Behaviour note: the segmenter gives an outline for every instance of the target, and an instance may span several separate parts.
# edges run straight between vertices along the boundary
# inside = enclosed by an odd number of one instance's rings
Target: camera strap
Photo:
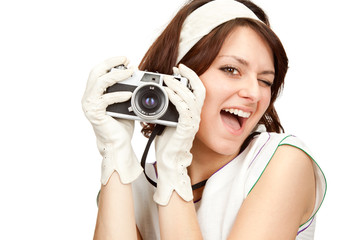
[[[155,187],[157,187],[157,183],[150,178],[146,173],[145,164],[146,164],[146,160],[151,144],[157,135],[161,135],[163,131],[165,128],[165,126],[157,124],[151,134],[148,141],[142,156],[141,161],[141,165],[143,169],[144,174],[149,183],[153,185]],[[195,190],[202,187],[206,184],[207,179],[196,184],[192,185],[192,190]]]
[[[151,146],[151,144],[157,135],[161,135],[163,131],[165,128],[165,126],[157,124],[156,125],[151,134],[148,141],[142,156],[141,161],[141,165],[143,169],[144,174],[147,180],[155,187],[157,187],[157,183],[150,178],[146,173],[145,164],[146,164],[146,160],[150,146]]]

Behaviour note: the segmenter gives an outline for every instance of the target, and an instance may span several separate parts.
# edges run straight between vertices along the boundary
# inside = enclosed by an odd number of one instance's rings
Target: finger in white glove
[[[98,149],[103,158],[101,172],[101,183],[105,185],[113,172],[118,171],[122,183],[126,184],[132,182],[141,174],[142,170],[131,145],[131,140],[134,128],[134,122],[130,120],[119,119],[115,119],[106,114],[106,107],[114,103],[127,101],[131,98],[132,92],[121,92],[105,93],[106,89],[117,82],[127,79],[132,75],[134,69],[130,68],[125,70],[113,69],[115,67],[121,65],[127,66],[128,60],[124,57],[117,57],[109,59],[96,67],[91,71],[84,95],[82,101],[83,110],[86,116],[92,125],[96,136]]]
[[[157,136],[155,140],[155,148],[157,164],[158,178],[157,189],[154,195],[154,201],[161,205],[167,205],[174,189],[185,201],[191,201],[193,197],[190,178],[187,173],[187,167],[191,164],[192,156],[190,152],[194,138],[199,128],[201,110],[205,97],[205,89],[201,81],[195,72],[183,65],[179,65],[179,69],[174,69],[174,73],[178,73],[189,80],[192,87],[192,91],[172,77],[165,77],[164,80],[167,86],[166,90],[170,100],[175,106],[179,114],[179,120],[176,128],[167,127],[161,136]]]

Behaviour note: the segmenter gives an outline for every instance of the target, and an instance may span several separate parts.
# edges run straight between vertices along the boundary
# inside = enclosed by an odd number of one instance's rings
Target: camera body
[[[117,103],[108,106],[106,110],[107,114],[113,117],[134,120],[163,125],[166,126],[175,127],[177,124],[179,116],[175,106],[169,101],[167,94],[164,88],[165,84],[163,80],[166,75],[164,74],[142,71],[135,71],[131,77],[125,80],[118,82],[106,89],[106,93],[109,93],[119,91],[128,91],[133,92],[131,99],[125,102]],[[188,79],[180,76],[172,76],[190,89],[191,89]]]

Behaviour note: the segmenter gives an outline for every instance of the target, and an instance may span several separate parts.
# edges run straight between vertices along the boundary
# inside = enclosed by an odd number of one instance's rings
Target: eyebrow
[[[227,57],[235,59],[236,61],[242,65],[246,66],[247,68],[250,65],[249,62],[242,58],[236,57],[238,56],[230,55],[220,55],[219,58],[223,57]],[[275,72],[271,70],[266,70],[259,73],[261,75],[274,75],[275,77]]]

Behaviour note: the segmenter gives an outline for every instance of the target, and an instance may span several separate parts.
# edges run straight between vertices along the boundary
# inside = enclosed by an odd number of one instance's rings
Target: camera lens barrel
[[[145,120],[149,120],[149,121],[158,119],[165,114],[167,110],[169,101],[168,102],[168,97],[163,87],[158,84],[151,83],[147,83],[139,86],[134,90],[131,100],[131,105],[133,110],[136,115]]]

